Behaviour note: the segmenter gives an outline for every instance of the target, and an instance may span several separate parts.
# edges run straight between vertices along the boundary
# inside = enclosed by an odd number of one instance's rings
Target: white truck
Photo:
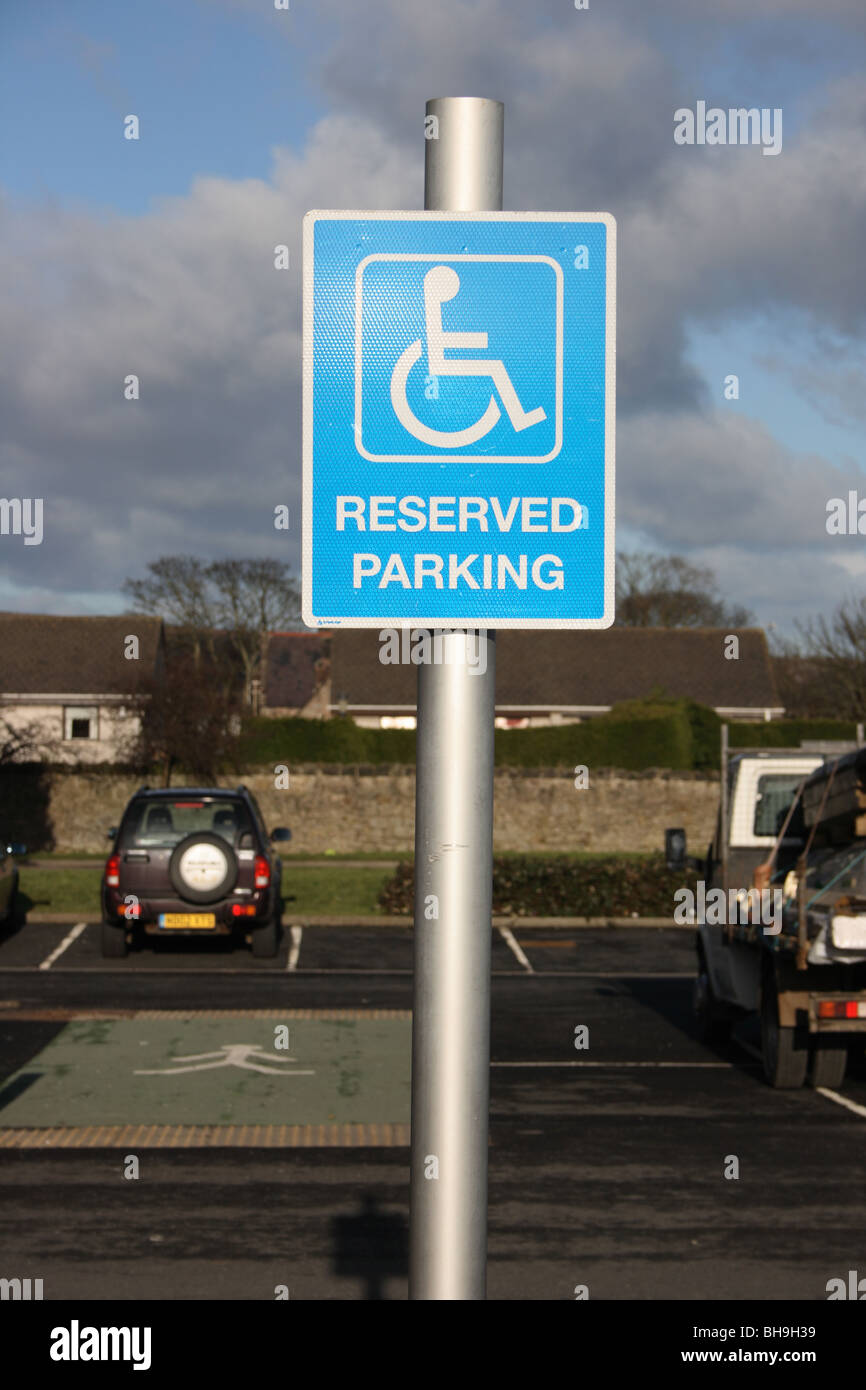
[[[685,857],[685,832],[667,832],[668,867],[697,871],[696,947],[698,960],[694,1002],[700,1036],[707,1042],[723,1042],[736,1020],[758,1014],[765,1077],[773,1087],[799,1088],[808,1077],[813,1086],[833,1087],[842,1084],[850,1047],[863,1045],[866,1028],[866,813],[866,751],[855,744],[805,744],[798,749],[740,749],[728,753],[727,727],[723,725],[720,804],[716,832],[703,861]],[[828,803],[827,788],[837,789]]]

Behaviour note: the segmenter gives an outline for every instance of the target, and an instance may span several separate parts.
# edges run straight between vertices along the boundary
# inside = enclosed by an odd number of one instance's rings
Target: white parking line
[[[815,1087],[816,1092],[837,1103],[857,1114],[866,1118],[866,1106],[860,1105],[833,1091],[822,1087]]]
[[[265,975],[274,973],[274,967],[204,967],[207,957],[201,956],[199,960],[187,967],[152,965],[143,970],[134,962],[129,961],[117,966],[117,972],[126,975],[134,972],[146,975],[184,975],[194,970],[197,975],[247,975],[255,973]],[[550,971],[532,970],[533,979],[625,979],[638,981],[652,979],[694,979],[694,972],[574,971],[561,969]],[[305,967],[297,972],[307,975],[362,976],[401,976],[414,974],[411,968]],[[0,974],[32,973],[40,967],[34,965],[5,965],[0,957]],[[492,970],[493,978],[513,980],[523,973],[512,970]],[[91,965],[83,967],[67,967],[66,973],[93,974],[95,967]],[[112,968],[105,962],[98,971],[100,976],[111,972]]]
[[[708,1062],[688,1061],[584,1061],[571,1060],[567,1061],[491,1061],[491,1067],[521,1068],[537,1067],[616,1068],[662,1068],[671,1069],[686,1068],[691,1069],[732,1068],[735,1064],[721,1061]]]
[[[72,929],[56,948],[38,965],[40,970],[48,970],[59,957],[85,930],[87,926],[87,922],[82,922],[75,925]]]
[[[287,967],[287,971],[297,971],[303,933],[303,927],[293,924],[290,928],[291,945],[288,958]]]
[[[519,944],[510,929],[506,927],[498,927],[500,934],[506,942],[521,965],[527,973],[534,973],[533,968],[527,957]]]

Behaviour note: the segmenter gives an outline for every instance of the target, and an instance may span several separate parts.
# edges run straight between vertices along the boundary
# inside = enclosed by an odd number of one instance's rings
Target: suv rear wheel
[[[109,921],[103,920],[101,926],[101,954],[103,958],[126,958],[128,951],[125,926],[119,926]]]
[[[280,934],[280,905],[277,903],[269,920],[262,926],[253,929],[251,946],[253,957],[258,958],[273,958],[277,953]]]

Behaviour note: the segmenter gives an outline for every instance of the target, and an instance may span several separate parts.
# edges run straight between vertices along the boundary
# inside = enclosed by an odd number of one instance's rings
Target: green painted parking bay
[[[91,1019],[70,1021],[41,1052],[10,1078],[0,1092],[0,1127],[21,1127],[144,1124],[225,1125],[243,1124],[406,1123],[410,1114],[411,1021],[407,1017],[298,1020],[284,1025],[263,1018],[203,1017],[171,1019]],[[288,1049],[277,1046],[289,1028]]]

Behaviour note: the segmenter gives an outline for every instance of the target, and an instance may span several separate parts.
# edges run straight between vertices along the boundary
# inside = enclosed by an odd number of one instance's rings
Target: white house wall
[[[122,761],[126,744],[137,735],[140,728],[139,715],[127,712],[122,705],[100,703],[98,698],[75,694],[61,701],[0,702],[0,716],[13,730],[20,731],[30,725],[36,725],[38,737],[49,745],[42,753],[43,760],[64,763],[89,765]],[[97,711],[97,737],[85,739],[64,739],[64,712],[69,706],[95,707]],[[18,761],[29,761],[33,758],[24,753]]]

